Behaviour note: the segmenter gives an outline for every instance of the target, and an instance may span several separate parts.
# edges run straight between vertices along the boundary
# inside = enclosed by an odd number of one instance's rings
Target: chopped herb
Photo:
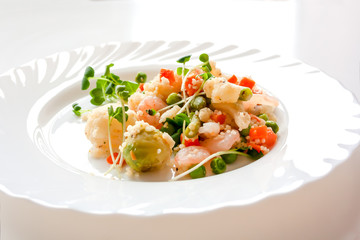
[[[156,110],[152,109],[147,109],[146,112],[148,114],[151,116],[154,116],[156,114]]]

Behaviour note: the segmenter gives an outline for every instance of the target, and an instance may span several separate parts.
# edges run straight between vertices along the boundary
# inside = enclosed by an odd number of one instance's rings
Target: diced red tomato
[[[228,82],[235,84],[239,83],[238,82],[238,80],[236,76],[234,75],[232,75],[228,80]]]
[[[109,155],[106,160],[108,160],[106,161],[110,164],[113,164],[112,156],[110,155]],[[114,152],[113,155],[114,155],[114,159],[116,159],[118,157],[119,153],[118,152]],[[117,166],[119,164],[120,160],[120,158],[117,163]],[[124,165],[126,163],[124,160],[122,165]]]
[[[195,146],[200,146],[200,144],[199,140],[197,136],[193,138],[189,138],[185,137],[185,139],[183,134],[181,134],[180,138],[181,142],[186,146],[184,147]]]
[[[254,141],[259,138],[260,142],[259,146],[260,145],[264,146],[270,149],[271,148],[274,146],[277,140],[277,135],[273,132],[271,128],[269,128],[266,126],[259,126],[261,127],[257,127],[251,128],[249,133],[250,141]]]
[[[239,85],[245,87],[247,87],[251,89],[255,86],[255,81],[249,78],[245,77],[243,77],[240,81]]]
[[[171,84],[175,82],[175,78],[174,71],[169,69],[161,69],[160,72],[160,81],[162,77],[164,77],[168,79],[170,83]]]
[[[141,92],[144,91],[144,83],[140,83],[139,86],[139,88]]]
[[[252,143],[248,143],[248,145],[249,145],[255,150],[258,152],[262,151],[261,150],[261,146],[257,144]]]
[[[210,117],[213,121],[218,123],[220,124],[224,124],[226,119],[226,115],[224,114],[217,114],[215,113],[210,116]]]
[[[190,96],[194,95],[197,90],[199,89],[202,84],[203,80],[202,81],[201,77],[196,77],[196,75],[194,75],[189,77],[188,77],[185,82],[185,85],[186,93]]]
[[[266,138],[267,134],[267,126],[263,125],[265,126],[256,127],[252,128],[250,128],[249,137],[250,135],[250,140],[261,139]]]

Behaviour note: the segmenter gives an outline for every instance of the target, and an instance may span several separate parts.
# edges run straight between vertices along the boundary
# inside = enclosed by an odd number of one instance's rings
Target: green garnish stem
[[[121,149],[119,146],[120,155],[119,153],[116,159],[114,159],[114,155],[112,150],[110,132],[110,128],[111,120],[109,116],[108,127],[109,145],[110,152],[113,162],[113,163],[109,169],[103,174],[106,175],[110,172],[115,168],[116,168],[116,164],[119,161],[119,169],[120,170],[122,166],[123,162],[123,154]],[[121,105],[123,114],[122,115],[122,121],[123,119],[122,128],[122,142],[126,141],[125,140],[125,138],[126,122],[125,105],[123,99],[120,98]],[[120,158],[120,162],[119,160],[119,156]]]
[[[122,131],[122,143],[126,142],[125,141],[126,122],[125,107],[125,105],[123,99],[120,99],[121,104],[123,113],[123,114],[122,118],[123,116]],[[119,147],[120,154],[118,155],[121,155],[119,165],[120,169],[123,163],[124,158],[123,157],[123,153],[121,148]]]
[[[236,151],[234,150],[229,150],[227,151],[223,151],[217,152],[209,156],[203,160],[195,166],[184,172],[180,174],[169,180],[170,181],[175,181],[187,175],[193,171],[197,169],[203,165],[207,162],[215,157],[225,154],[235,154],[244,156],[249,157],[249,155],[245,153]]]

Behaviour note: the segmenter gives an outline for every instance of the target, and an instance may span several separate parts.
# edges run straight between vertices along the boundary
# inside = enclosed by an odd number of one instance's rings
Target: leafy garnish
[[[186,126],[190,124],[190,118],[184,113],[179,113],[181,114],[177,114],[173,119],[169,118],[167,118],[163,126],[160,130],[163,132],[167,132],[173,139],[175,141],[175,145],[176,147],[179,143],[180,145],[180,136],[183,131],[183,127],[184,125]]]
[[[123,124],[123,114],[124,114],[122,110],[122,107],[118,107],[114,110],[113,106],[109,106],[108,109],[108,114],[110,118],[113,118],[117,120],[121,123]],[[126,122],[128,119],[128,114],[125,113],[125,120]],[[124,106],[125,110],[125,112],[129,109],[128,108],[127,106]]]
[[[189,61],[191,57],[191,55],[186,55],[188,56],[185,56],[177,60],[178,63],[182,63],[183,64]]]
[[[110,103],[119,101],[120,98],[127,102],[129,96],[136,92],[136,91],[140,84],[132,82],[121,80],[119,76],[111,72],[111,68],[115,65],[112,63],[106,66],[105,73],[100,77],[94,77],[95,73],[94,69],[90,66],[86,68],[82,81],[82,90],[88,89],[90,85],[90,80],[96,80],[96,87],[91,90],[89,94],[90,94],[91,98],[90,102],[95,106],[99,106],[105,103]],[[141,77],[141,81],[146,80],[146,73],[139,73]],[[119,86],[122,86],[120,91],[116,88]],[[121,94],[118,93],[121,92]]]
[[[90,85],[89,77],[90,78],[94,77],[94,75],[95,73],[93,68],[89,66],[88,66],[85,71],[82,81],[82,85],[81,89],[84,90],[88,89]]]
[[[178,67],[177,70],[177,75],[181,76],[183,73],[183,71],[185,76],[188,72],[190,70],[188,68]]]
[[[202,62],[204,62],[204,63],[209,61],[209,57],[208,54],[204,53],[199,56],[199,60]]]
[[[71,111],[73,111],[75,115],[80,116],[81,116],[81,110],[80,112],[81,108],[78,104],[79,103],[74,103],[72,106],[73,110]]]

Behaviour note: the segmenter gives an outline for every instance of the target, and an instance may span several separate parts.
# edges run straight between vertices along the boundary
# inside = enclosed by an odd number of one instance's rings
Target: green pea
[[[226,171],[226,164],[224,160],[220,157],[218,157],[214,158],[211,162],[210,165],[214,174],[220,174]]]
[[[237,154],[224,154],[226,155],[222,155],[222,159],[224,160],[226,164],[230,164],[236,161],[237,157]]]
[[[200,167],[189,173],[190,177],[194,179],[199,178],[205,177],[206,173],[206,170],[204,166],[200,166]],[[189,169],[195,166],[197,164],[193,164],[195,165],[192,165]]]
[[[242,129],[240,132],[241,136],[244,136],[245,137],[249,135],[251,126],[249,124],[248,128]]]
[[[251,99],[252,95],[253,95],[251,89],[247,87],[243,87],[240,92],[239,99],[239,100],[243,101],[247,101]]]
[[[175,93],[172,93],[167,97],[166,102],[169,106],[170,105],[174,104],[182,100],[182,98],[179,94]]]
[[[140,72],[136,75],[135,80],[137,83],[145,83],[147,78],[147,75],[145,73],[141,72]]]
[[[206,107],[206,100],[205,98],[201,96],[198,96],[194,98],[190,103],[190,107],[195,110],[199,110],[205,107]]]
[[[267,114],[263,113],[263,114],[258,115],[258,117],[266,121],[268,121],[269,120]]]
[[[192,118],[190,123],[186,128],[184,133],[187,138],[194,138],[198,133],[198,131],[200,127],[201,123],[199,117],[196,115],[195,114]]]
[[[274,133],[277,133],[279,129],[279,128],[276,122],[272,121],[266,121],[265,125],[268,127],[271,127]]]

